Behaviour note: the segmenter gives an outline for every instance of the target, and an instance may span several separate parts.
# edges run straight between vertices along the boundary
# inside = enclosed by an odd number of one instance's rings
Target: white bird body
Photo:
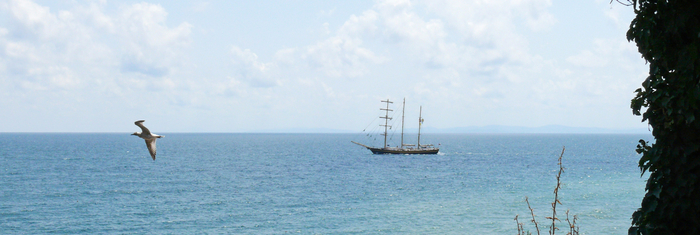
[[[156,139],[160,138],[164,137],[163,136],[151,133],[148,128],[146,128],[142,123],[146,120],[140,120],[135,122],[135,125],[139,126],[141,128],[142,132],[136,132],[131,135],[133,135],[137,136],[145,140],[148,149],[153,160],[155,160],[156,156]]]

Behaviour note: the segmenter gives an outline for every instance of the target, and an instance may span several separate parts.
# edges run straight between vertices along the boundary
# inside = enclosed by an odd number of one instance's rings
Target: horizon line
[[[463,127],[441,128],[427,127],[420,131],[424,134],[651,134],[651,129],[643,128],[617,128],[585,127],[575,127],[559,125],[549,125],[537,127],[509,126],[497,125],[490,125],[486,126],[475,126]],[[252,130],[240,131],[207,131],[201,132],[179,131],[160,131],[160,133],[235,133],[241,134],[245,133],[256,134],[271,134],[275,133],[284,134],[354,134],[362,132],[339,129],[327,128],[284,128],[282,129]],[[76,133],[130,133],[131,131],[120,132],[116,131],[100,131],[96,132],[74,131],[0,131],[0,133]],[[417,128],[408,128],[408,134],[417,134]]]

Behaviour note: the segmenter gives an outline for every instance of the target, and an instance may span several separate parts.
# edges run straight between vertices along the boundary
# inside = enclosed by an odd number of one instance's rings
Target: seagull
[[[142,123],[146,120],[139,120],[134,123],[141,128],[142,132],[135,132],[130,135],[134,135],[144,139],[146,143],[148,149],[154,161],[155,161],[156,155],[156,139],[158,138],[162,138],[163,136],[152,134]]]

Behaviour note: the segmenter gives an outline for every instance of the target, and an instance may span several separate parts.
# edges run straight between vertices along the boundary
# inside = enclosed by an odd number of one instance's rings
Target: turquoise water
[[[633,151],[639,138],[650,139],[647,135],[470,135],[430,134],[422,136],[423,143],[440,143],[441,150],[439,155],[373,155],[367,150],[349,142],[358,138],[355,134],[164,134],[165,138],[158,140],[158,156],[155,162],[151,160],[143,140],[124,134],[22,134],[0,133],[0,230],[4,234],[119,234],[128,233],[173,234],[208,233],[273,234],[297,233],[304,234],[516,234],[515,215],[519,215],[527,230],[534,231],[524,199],[528,197],[543,230],[547,230],[544,216],[550,216],[558,157],[562,147],[566,146],[563,162],[566,169],[562,177],[559,217],[568,209],[578,216],[581,234],[626,234],[633,211],[638,208],[644,193],[644,179],[636,166],[639,156]]]

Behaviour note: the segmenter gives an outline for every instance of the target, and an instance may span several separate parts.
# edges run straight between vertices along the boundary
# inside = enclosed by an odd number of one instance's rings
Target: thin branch
[[[566,220],[569,225],[569,233],[567,233],[567,235],[571,235],[573,234],[573,230],[574,226],[572,225],[570,220],[569,219],[569,211],[567,208],[566,215]]]
[[[636,0],[635,2],[634,2],[630,0],[627,0],[626,3],[620,0],[614,0],[615,1],[625,6],[631,6],[635,5]],[[610,2],[611,5],[613,1],[613,0],[612,0]]]
[[[517,227],[518,231],[517,235],[524,235],[523,224],[518,221],[518,216],[520,215],[516,215],[514,219],[516,222]]]
[[[531,207],[527,197],[526,196],[525,200],[531,212],[532,218],[531,222],[533,222],[536,228],[537,232],[538,235],[540,235],[540,231],[538,227],[538,223],[537,223],[535,218],[534,211]]]
[[[555,225],[555,221],[559,220],[556,216],[556,208],[557,204],[561,204],[561,203],[558,198],[558,192],[561,187],[560,177],[563,172],[564,168],[562,164],[562,161],[563,155],[565,151],[565,147],[563,147],[561,154],[558,160],[558,164],[560,168],[556,178],[557,180],[557,184],[554,190],[554,195],[555,195],[553,203],[552,201],[552,206],[553,212],[552,217],[548,218],[552,220],[552,225],[550,228],[550,235],[554,235],[556,230],[558,229]]]

